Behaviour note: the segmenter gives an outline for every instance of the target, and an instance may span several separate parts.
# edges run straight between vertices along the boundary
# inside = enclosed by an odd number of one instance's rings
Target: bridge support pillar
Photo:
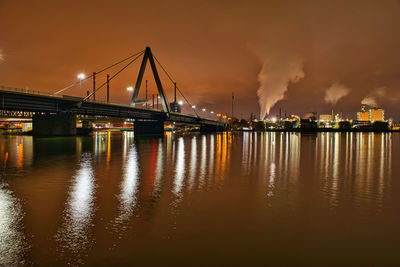
[[[46,115],[39,114],[35,114],[32,119],[33,129],[33,136],[67,136],[76,135],[76,118],[74,114],[59,113],[57,114],[44,114]]]
[[[143,134],[152,135],[163,135],[164,133],[164,121],[160,120],[161,121],[135,121],[134,124],[134,130],[135,134],[139,134],[139,135]]]

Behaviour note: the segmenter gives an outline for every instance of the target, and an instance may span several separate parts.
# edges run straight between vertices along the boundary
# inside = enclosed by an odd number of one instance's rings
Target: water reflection
[[[28,136],[9,136],[7,137],[3,137],[1,142],[0,149],[0,160],[2,164],[3,169],[10,168],[15,168],[20,171],[23,171],[25,167],[32,165],[33,153],[32,137]]]
[[[120,214],[118,218],[117,217],[117,222],[127,221],[132,215],[136,202],[136,192],[138,188],[139,178],[139,173],[138,158],[136,149],[136,145],[132,144],[129,149],[127,159],[125,162],[123,177],[123,180],[121,184],[121,193],[119,197],[120,201]]]
[[[213,177],[214,172],[215,156],[215,139],[214,141],[215,135],[211,135],[210,138],[210,142],[209,159],[209,176],[212,177]]]
[[[181,190],[183,186],[184,179],[185,173],[185,155],[184,140],[181,136],[178,140],[178,144],[176,160],[175,174],[174,183],[173,193],[177,195],[178,196],[180,196]]]
[[[201,159],[200,166],[199,183],[199,187],[201,188],[203,186],[206,174],[206,170],[207,154],[207,139],[206,135],[202,135],[201,140],[202,138],[201,147]]]
[[[190,166],[189,185],[189,189],[191,189],[192,188],[194,184],[196,171],[197,159],[197,147],[196,136],[193,136],[191,142],[191,149]]]
[[[0,137],[0,162],[7,177],[1,177],[0,184],[9,184],[10,188],[0,185],[0,265],[19,264],[24,258],[23,252],[25,231],[36,231],[40,227],[31,227],[38,222],[50,225],[50,236],[46,236],[46,231],[27,234],[41,237],[32,239],[32,246],[44,250],[54,247],[52,236],[58,228],[56,249],[73,265],[84,263],[95,265],[89,260],[103,253],[115,253],[116,257],[137,258],[141,252],[151,256],[150,246],[162,251],[158,242],[163,238],[193,245],[186,236],[194,237],[211,246],[217,230],[223,237],[241,234],[242,225],[245,233],[249,222],[260,239],[281,242],[270,229],[290,227],[302,235],[305,228],[324,223],[324,215],[338,216],[339,220],[348,220],[349,214],[364,216],[366,212],[374,214],[367,218],[375,218],[382,214],[394,216],[398,210],[398,184],[395,178],[400,169],[398,165],[400,138],[396,134],[352,133],[324,133],[314,134],[286,133],[254,133],[180,134],[168,133],[162,138],[135,138],[133,132],[120,133],[100,133],[84,138],[37,139],[32,143],[29,138]],[[32,208],[38,203],[54,199],[55,204],[44,213]],[[33,155],[35,164],[29,170],[29,175],[23,176],[32,146],[36,147]],[[63,178],[58,180],[42,176],[48,170]],[[323,235],[331,239],[342,231],[327,231]],[[19,199],[27,199],[26,214],[22,211]],[[46,252],[39,253],[33,249],[33,258],[40,259]],[[68,175],[64,172],[76,166],[76,172]],[[56,208],[66,200],[65,211]],[[332,229],[330,224],[325,222],[321,229]],[[58,142],[60,149],[51,150]],[[27,226],[24,231],[20,226],[23,222]],[[221,245],[230,245],[220,238]],[[51,157],[45,156],[45,150],[51,153]],[[201,235],[194,234],[198,228]],[[126,251],[138,253],[133,256]],[[42,199],[38,194],[47,194]],[[207,237],[202,240],[203,231]],[[227,224],[227,219],[235,222]]]
[[[160,197],[162,186],[162,180],[164,175],[165,165],[165,159],[164,154],[163,141],[160,139],[158,142],[157,154],[156,165],[155,175],[153,196],[158,197]]]
[[[333,208],[341,205],[345,205],[348,196],[354,201],[354,205],[361,207],[367,205],[371,207],[372,202],[378,210],[382,206],[383,196],[385,189],[389,184],[391,165],[391,134],[383,133],[378,134],[374,133],[356,133],[352,134],[346,133],[323,133],[315,144],[316,158],[320,159],[319,170],[321,178],[322,186],[321,190],[326,194],[327,200]]]
[[[92,224],[94,205],[94,201],[95,181],[93,171],[91,155],[87,153],[84,153],[79,164],[79,168],[73,179],[67,203],[67,208],[65,212],[64,219],[65,223],[63,229],[61,229],[57,239],[61,242],[63,247],[71,251],[74,256],[81,255],[81,253],[90,246],[93,242],[89,235]]]
[[[23,265],[25,262],[23,257],[27,247],[26,241],[22,229],[23,228],[22,223],[23,214],[20,203],[18,201],[5,183],[0,182],[0,266],[12,266]]]

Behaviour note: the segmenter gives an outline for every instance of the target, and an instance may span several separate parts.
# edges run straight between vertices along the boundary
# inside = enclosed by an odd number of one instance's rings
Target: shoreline
[[[304,133],[308,134],[319,133],[326,133],[324,132],[331,133],[400,133],[400,130],[373,130],[349,129],[345,130],[341,129],[317,129],[313,130],[295,129],[269,129],[265,131],[249,130],[233,130],[219,131],[211,132],[189,131],[179,131],[182,133],[210,133],[233,132],[254,132],[258,133],[269,132],[294,133]],[[15,132],[0,132],[0,135],[27,136],[32,136],[32,134],[27,132],[21,132],[17,131]],[[108,131],[113,132],[134,131],[127,129],[103,129],[99,130],[95,130],[92,132],[106,132]],[[81,133],[74,136],[90,135],[90,133],[85,134]],[[167,132],[173,132],[171,131],[164,131]]]

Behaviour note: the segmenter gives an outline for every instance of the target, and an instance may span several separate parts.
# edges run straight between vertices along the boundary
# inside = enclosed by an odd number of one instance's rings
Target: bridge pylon
[[[147,61],[149,61],[157,87],[161,101],[164,112],[166,112],[168,117],[169,113],[169,109],[168,105],[163,88],[156,66],[154,59],[154,57],[151,51],[150,47],[146,47],[141,65],[138,76],[133,95],[132,96],[131,102],[131,106],[134,106],[139,103],[143,103],[143,100],[139,100],[137,99],[142,81],[146,66],[147,65]]]

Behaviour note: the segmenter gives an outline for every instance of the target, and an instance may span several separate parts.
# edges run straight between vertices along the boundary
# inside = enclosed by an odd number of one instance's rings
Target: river
[[[400,265],[400,255],[397,249],[400,233],[400,133],[255,133],[251,132],[204,134],[167,132],[163,137],[136,137],[133,132],[96,132],[92,136],[74,137],[34,138],[30,136],[0,136],[0,265],[128,265],[194,265],[198,266],[243,265]]]

